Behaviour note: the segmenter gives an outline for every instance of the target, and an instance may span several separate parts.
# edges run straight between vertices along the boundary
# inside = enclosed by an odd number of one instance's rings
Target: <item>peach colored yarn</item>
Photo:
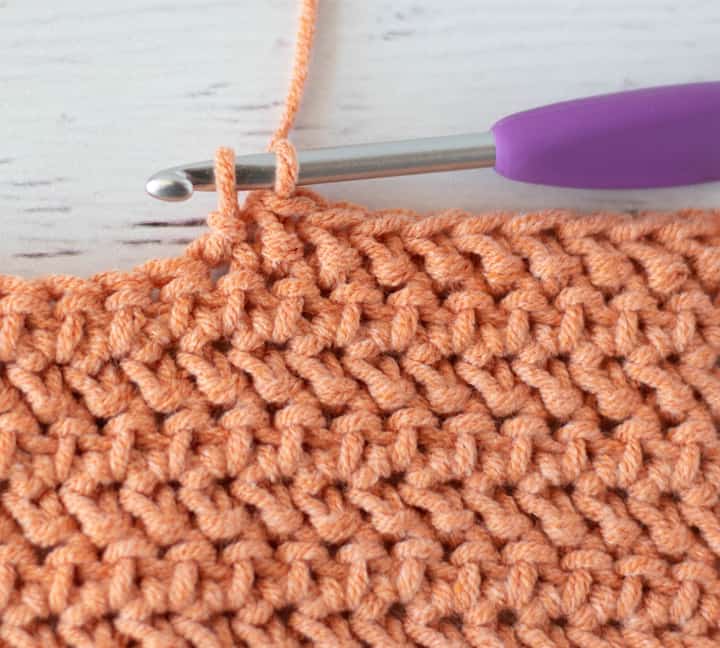
[[[31,281],[0,275],[0,645],[19,648],[88,647],[375,646],[583,648],[720,646],[720,211],[668,214],[470,214],[453,210],[426,217],[404,210],[371,211],[300,190],[291,197],[256,191],[238,206],[232,152],[222,148],[215,159],[220,208],[208,218],[210,228],[180,258],[153,260],[129,273],[107,272],[90,279],[55,277]]]
[[[314,37],[318,6],[318,0],[303,0],[301,4],[301,12],[297,36],[291,83],[286,97],[284,111],[279,124],[272,138],[269,149],[276,153],[276,179],[274,189],[278,196],[288,198],[294,191],[298,177],[299,169],[295,148],[287,138],[299,109],[308,73],[310,58]]]
[[[286,200],[266,192],[252,194],[238,210],[227,153],[219,153],[221,210],[209,217],[211,229],[180,258],[152,261],[130,273],[104,273],[88,281],[64,276],[37,281],[0,277],[1,443],[0,639],[8,646],[235,646],[710,646],[719,644],[720,452],[716,427],[720,416],[720,213],[575,216],[564,212],[471,215],[455,211],[424,218],[405,211],[368,212],[357,206],[327,203],[307,191]],[[213,271],[226,265],[229,271],[215,281]]]

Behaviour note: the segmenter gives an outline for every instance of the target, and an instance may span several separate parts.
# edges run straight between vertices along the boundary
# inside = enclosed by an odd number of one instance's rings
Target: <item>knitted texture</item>
[[[17,648],[62,646],[363,646],[700,647],[720,645],[720,370],[720,212],[581,216],[560,212],[473,215],[453,210],[424,218],[407,211],[372,212],[350,204],[330,204],[308,191],[285,199],[267,191],[250,194],[241,210],[228,190],[233,160],[221,151],[218,168],[222,207],[209,217],[210,229],[179,258],[152,261],[130,273],[105,272],[89,280],[61,276],[32,281],[0,277],[0,643]]]

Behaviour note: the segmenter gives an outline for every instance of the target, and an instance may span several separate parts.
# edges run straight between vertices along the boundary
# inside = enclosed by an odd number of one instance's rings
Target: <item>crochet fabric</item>
[[[561,212],[473,215],[452,211],[424,218],[406,211],[369,212],[357,206],[328,203],[306,191],[284,199],[271,192],[251,193],[241,211],[227,190],[207,232],[181,258],[153,261],[130,273],[105,273],[92,278],[0,279],[0,642],[14,647],[93,646],[459,646],[706,647],[720,645],[720,445],[716,427],[720,416],[720,212],[581,216]],[[228,159],[220,157],[220,185],[231,183]]]

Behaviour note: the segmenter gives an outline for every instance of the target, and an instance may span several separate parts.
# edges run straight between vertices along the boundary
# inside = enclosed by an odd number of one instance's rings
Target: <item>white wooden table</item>
[[[198,194],[187,204],[164,204],[144,194],[145,177],[168,166],[211,158],[217,144],[233,145],[239,153],[262,151],[276,123],[287,84],[297,12],[296,0],[62,0],[0,0],[0,212],[4,229],[0,241],[0,272],[31,276],[52,273],[92,274],[110,268],[128,268],[149,258],[176,254],[203,229],[203,219],[216,202],[213,194]],[[483,130],[503,114],[556,100],[646,85],[720,78],[720,3],[716,0],[383,0],[322,0],[318,37],[307,96],[293,140],[300,146],[308,147]],[[451,206],[472,209],[568,206],[586,210],[720,206],[720,184],[647,192],[597,192],[557,190],[511,183],[488,171],[469,171],[450,174],[324,186],[323,193],[375,206],[409,206],[425,211]]]

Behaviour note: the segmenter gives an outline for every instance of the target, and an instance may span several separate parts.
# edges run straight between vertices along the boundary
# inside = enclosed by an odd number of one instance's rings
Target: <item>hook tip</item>
[[[164,171],[151,177],[146,184],[146,192],[153,197],[164,201],[175,202],[184,201],[190,198],[193,193],[193,184],[185,173],[177,171]]]

